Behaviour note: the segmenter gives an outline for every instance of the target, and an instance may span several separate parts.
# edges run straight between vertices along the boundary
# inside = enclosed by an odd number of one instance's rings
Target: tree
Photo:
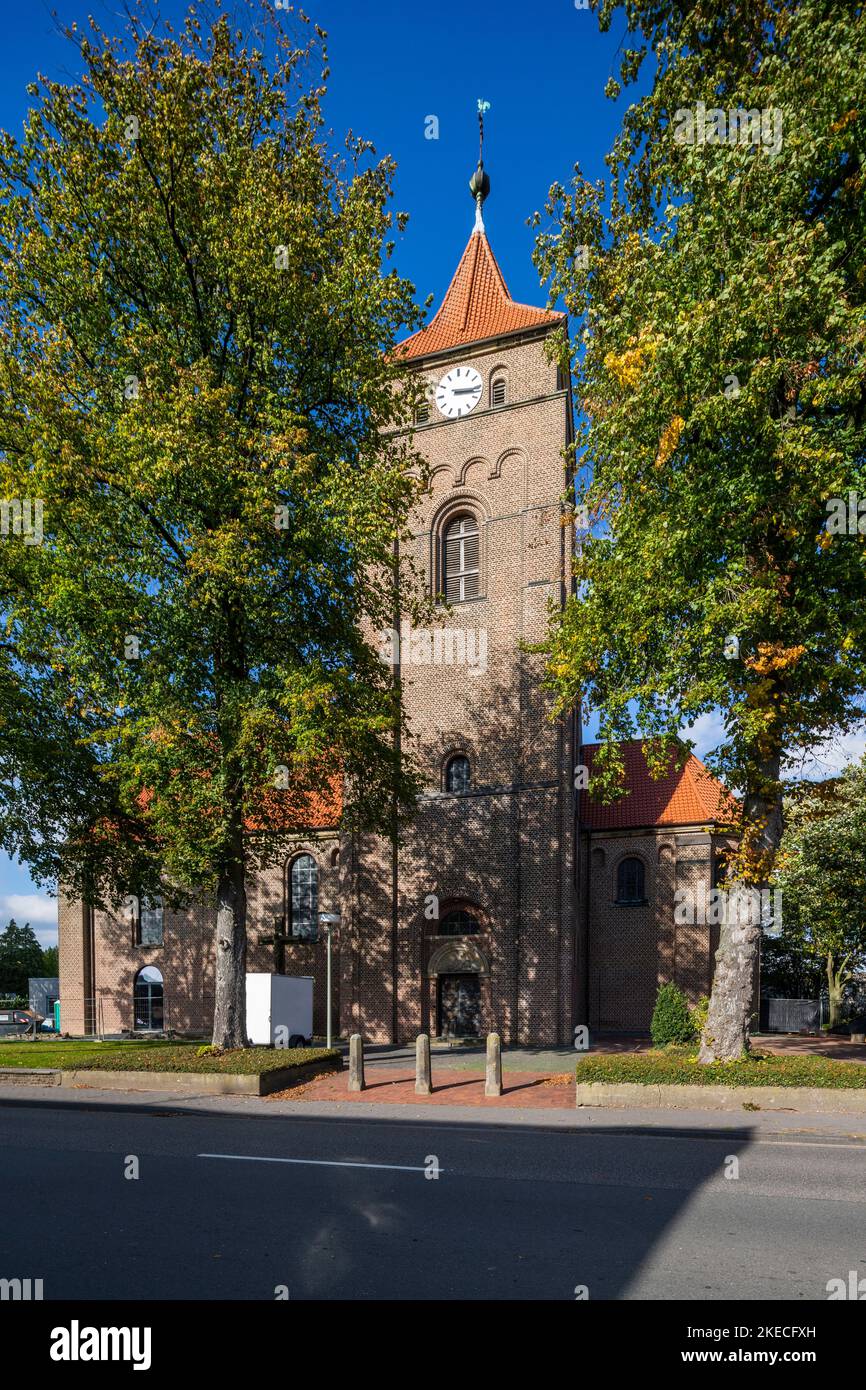
[[[834,782],[831,797],[811,788],[789,808],[773,881],[782,891],[784,938],[790,949],[801,952],[810,961],[820,961],[825,972],[829,998],[829,1023],[834,1027],[840,1020],[846,987],[866,959],[866,758]]]
[[[29,989],[28,982],[30,977],[40,976],[42,967],[42,952],[37,939],[29,923],[19,926],[13,917],[0,935],[0,995],[14,995],[28,999]]]
[[[41,974],[46,977],[53,978],[59,976],[59,951],[57,946],[50,946],[42,948]]]
[[[395,703],[390,674],[364,633],[391,626],[393,556],[421,478],[406,432],[414,400],[396,387],[400,362],[389,352],[401,327],[419,322],[410,284],[382,266],[392,252],[391,162],[351,136],[341,160],[328,153],[322,132],[321,86],[307,80],[314,63],[327,64],[323,32],[298,16],[290,36],[265,4],[248,40],[220,13],[204,28],[191,9],[179,34],[155,31],[135,7],[124,39],[110,38],[95,24],[78,43],[83,77],[74,86],[40,79],[22,138],[0,138],[0,327],[0,486],[19,509],[38,501],[39,535],[10,534],[0,553],[4,635],[0,719],[24,707],[7,749],[0,824],[7,846],[99,905],[116,905],[126,892],[161,892],[179,902],[204,894],[216,903],[214,1044],[244,1046],[247,875],[281,858],[310,818],[311,804],[345,778],[344,821],[388,829],[394,804],[406,805],[412,781],[394,751]],[[62,795],[51,801],[50,768],[56,768]]]
[[[651,90],[629,107],[609,158],[610,184],[589,185],[578,169],[572,187],[553,186],[536,248],[538,268],[582,323],[574,370],[585,417],[578,434],[576,594],[550,633],[549,677],[562,709],[581,699],[600,710],[603,751],[594,792],[613,796],[622,782],[616,740],[641,733],[658,768],[676,737],[701,715],[721,713],[725,734],[708,762],[740,798],[739,847],[728,867],[731,884],[762,888],[769,880],[782,831],[783,757],[855,726],[862,716],[866,665],[866,582],[864,578],[866,381],[863,352],[866,261],[861,125],[866,104],[866,29],[851,6],[819,0],[758,0],[746,7],[716,0],[681,7],[670,0],[628,0],[627,28],[642,41],[622,56],[621,82],[635,80],[650,49],[656,63]],[[701,1060],[735,1058],[747,1047],[760,926],[754,916],[722,925]],[[618,4],[604,0],[600,24],[608,29]],[[845,499],[846,530],[833,524]]]

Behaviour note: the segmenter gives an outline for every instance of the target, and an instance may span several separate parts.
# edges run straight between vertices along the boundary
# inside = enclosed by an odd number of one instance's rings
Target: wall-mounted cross
[[[285,974],[285,946],[292,938],[285,933],[285,915],[273,917],[274,930],[272,935],[260,938],[262,944],[272,945],[274,949],[274,974]]]

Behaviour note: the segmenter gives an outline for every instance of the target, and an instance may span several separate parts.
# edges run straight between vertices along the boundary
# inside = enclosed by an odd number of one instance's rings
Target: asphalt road
[[[576,1286],[586,1286],[590,1299],[826,1299],[828,1279],[866,1273],[866,1143],[851,1136],[769,1134],[703,1125],[698,1133],[625,1125],[599,1111],[591,1130],[375,1117],[186,1113],[168,1106],[155,1113],[123,1106],[55,1105],[48,1101],[0,1105],[0,1277],[43,1278],[45,1299],[272,1299],[281,1285],[292,1299],[574,1299]]]

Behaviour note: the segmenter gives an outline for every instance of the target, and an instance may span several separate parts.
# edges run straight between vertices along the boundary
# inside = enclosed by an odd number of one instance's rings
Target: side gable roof
[[[648,767],[641,739],[623,744],[626,792],[616,801],[609,804],[594,801],[588,791],[580,791],[580,819],[583,827],[593,830],[650,828],[668,825],[707,824],[726,820],[736,815],[737,803],[724,786],[710,774],[702,762],[691,753],[682,766],[672,753],[669,770],[659,779],[653,778]],[[601,745],[591,744],[582,747],[581,761],[588,769],[591,789],[593,757]]]

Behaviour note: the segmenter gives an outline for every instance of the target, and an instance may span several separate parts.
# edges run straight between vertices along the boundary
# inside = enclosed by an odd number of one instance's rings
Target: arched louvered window
[[[444,591],[448,604],[476,598],[480,592],[480,556],[478,523],[473,516],[465,514],[451,521],[445,530],[443,548]]]
[[[507,399],[507,386],[504,378],[497,378],[492,382],[491,389],[491,403],[493,407],[498,407],[504,405]]]
[[[448,761],[445,772],[445,790],[450,793],[460,793],[468,791],[470,787],[471,774],[470,761],[465,755],[458,755],[453,757]]]
[[[478,921],[472,914],[462,909],[446,912],[439,923],[438,934],[443,935],[453,935],[457,936],[477,933],[479,929]]]
[[[617,873],[617,902],[621,904],[636,903],[643,903],[645,899],[645,873],[643,861],[635,857],[626,857],[619,862]]]
[[[318,924],[318,870],[316,862],[310,854],[302,854],[293,860],[290,871],[290,935],[296,939],[309,940],[316,940]]]

